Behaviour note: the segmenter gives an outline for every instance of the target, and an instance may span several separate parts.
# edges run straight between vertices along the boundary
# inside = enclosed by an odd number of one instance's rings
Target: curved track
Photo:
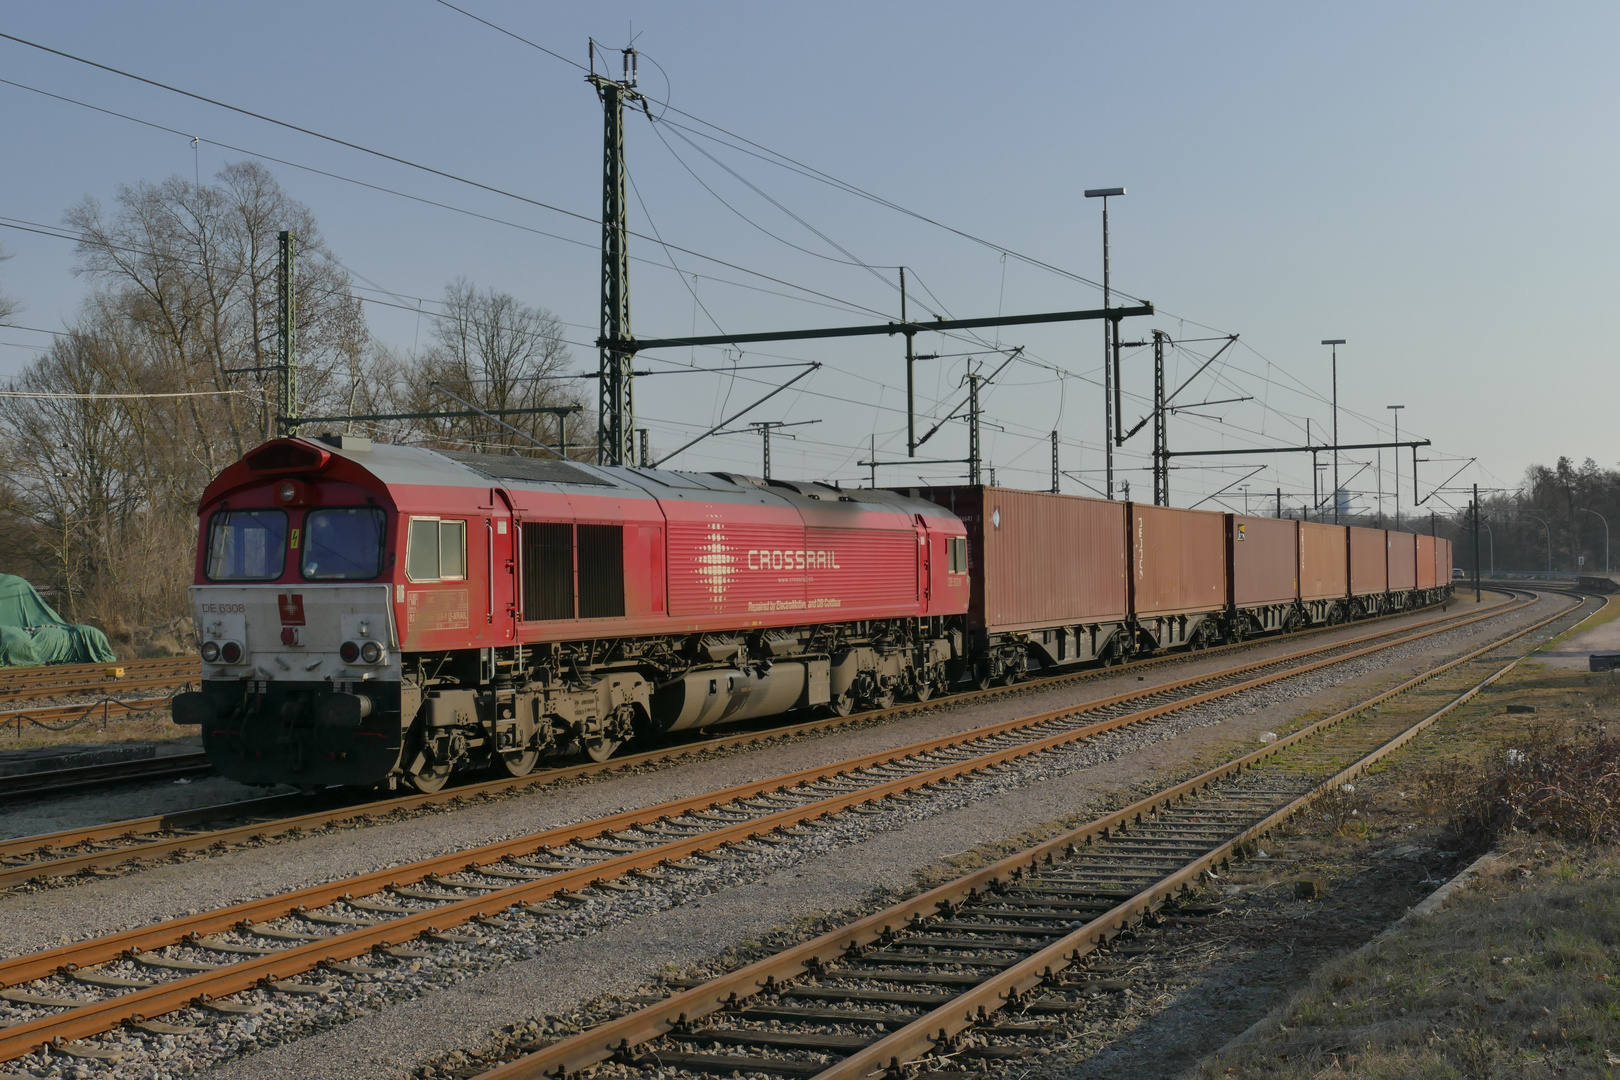
[[[81,1038],[197,1003],[228,1011],[242,1008],[215,1000],[259,985],[290,994],[324,993],[318,970],[373,971],[354,959],[376,952],[396,957],[414,955],[400,944],[416,938],[465,942],[555,912],[581,889],[630,889],[635,881],[676,875],[724,855],[723,848],[792,842],[827,817],[886,799],[966,781],[971,775],[1334,664],[1524,608],[1523,603],[1390,635],[1384,644],[1341,643],[965,732],[699,796],[466,850],[0,962],[0,996],[37,1014],[0,1032],[0,1060],[12,1059],[47,1043]],[[1222,775],[1242,775],[1248,765],[1331,726],[1326,721],[1228,767]],[[1130,819],[1111,816],[1099,837]]]

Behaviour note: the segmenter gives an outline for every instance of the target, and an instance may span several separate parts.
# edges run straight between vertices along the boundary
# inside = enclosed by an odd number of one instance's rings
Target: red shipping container
[[[1350,544],[1350,591],[1353,596],[1381,594],[1387,591],[1387,567],[1388,551],[1385,531],[1349,526]]]
[[[965,486],[915,489],[908,493],[929,500],[958,514],[967,529],[971,584],[970,625],[997,632],[1123,620],[1126,613],[1126,530],[1125,503],[1057,494],[997,488]]]
[[[1227,514],[1231,549],[1232,590],[1230,602],[1241,608],[1290,603],[1297,598],[1299,582],[1298,533],[1299,523],[1294,520]]]
[[[1300,522],[1299,575],[1300,598],[1307,601],[1344,598],[1348,591],[1348,568],[1347,531],[1345,527],[1312,522]]]
[[[1454,568],[1454,551],[1452,541],[1448,539],[1442,539],[1437,542],[1436,557],[1436,575],[1438,584],[1442,587],[1453,580]]]
[[[1225,514],[1219,513],[1132,503],[1130,507],[1134,613],[1139,617],[1193,613],[1220,609],[1226,602]]]
[[[1387,534],[1388,556],[1388,591],[1393,592],[1404,592],[1417,588],[1417,534],[1390,530]]]
[[[1416,537],[1417,556],[1416,561],[1417,589],[1426,590],[1435,588],[1437,579],[1437,554],[1439,545],[1434,537],[1420,534]]]

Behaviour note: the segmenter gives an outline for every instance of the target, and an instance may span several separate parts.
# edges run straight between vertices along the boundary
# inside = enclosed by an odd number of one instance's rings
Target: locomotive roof
[[[559,490],[586,488],[580,494],[609,494],[619,497],[781,504],[832,509],[842,505],[870,510],[934,516],[950,516],[936,505],[885,489],[842,488],[811,481],[768,480],[742,474],[722,472],[689,472],[649,468],[605,467],[547,457],[432,450],[421,447],[382,443],[341,435],[321,435],[305,440],[336,456],[350,460],[389,486],[505,486]]]

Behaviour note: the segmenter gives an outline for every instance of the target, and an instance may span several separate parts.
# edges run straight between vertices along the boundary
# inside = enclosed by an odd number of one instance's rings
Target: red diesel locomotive
[[[228,468],[204,492],[193,598],[203,666],[202,690],[176,696],[175,721],[200,726],[208,756],[220,773],[247,783],[441,788],[454,771],[489,768],[523,776],[544,756],[583,753],[602,761],[630,738],[820,707],[843,713],[1088,661],[1116,662],[1170,647],[1194,647],[1435,603],[1450,594],[1450,542],[1400,533],[982,487],[869,490],[714,473],[596,467],[553,459],[438,451],[332,435],[271,441]]]
[[[434,451],[343,436],[273,440],[224,471],[203,494],[194,601],[204,668],[203,689],[175,699],[175,720],[202,726],[205,747],[219,772],[245,782],[440,787],[454,770],[490,766],[521,776],[546,754],[584,752],[601,761],[632,736],[719,724],[819,705],[845,711],[943,692],[956,677],[968,594],[964,530],[958,518],[934,504],[889,492],[648,469],[600,468],[557,460]]]

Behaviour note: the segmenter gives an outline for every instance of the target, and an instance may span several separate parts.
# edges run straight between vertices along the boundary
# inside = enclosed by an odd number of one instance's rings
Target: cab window
[[[284,569],[288,521],[286,512],[278,509],[261,509],[217,512],[210,521],[205,575],[213,581],[267,581],[279,578]]]
[[[449,580],[464,580],[466,576],[466,521],[434,518],[411,518],[409,525],[406,563],[407,577],[414,582]]]
[[[302,557],[302,574],[308,580],[370,580],[381,572],[384,547],[384,512],[376,507],[319,509],[309,512],[305,517]]]

